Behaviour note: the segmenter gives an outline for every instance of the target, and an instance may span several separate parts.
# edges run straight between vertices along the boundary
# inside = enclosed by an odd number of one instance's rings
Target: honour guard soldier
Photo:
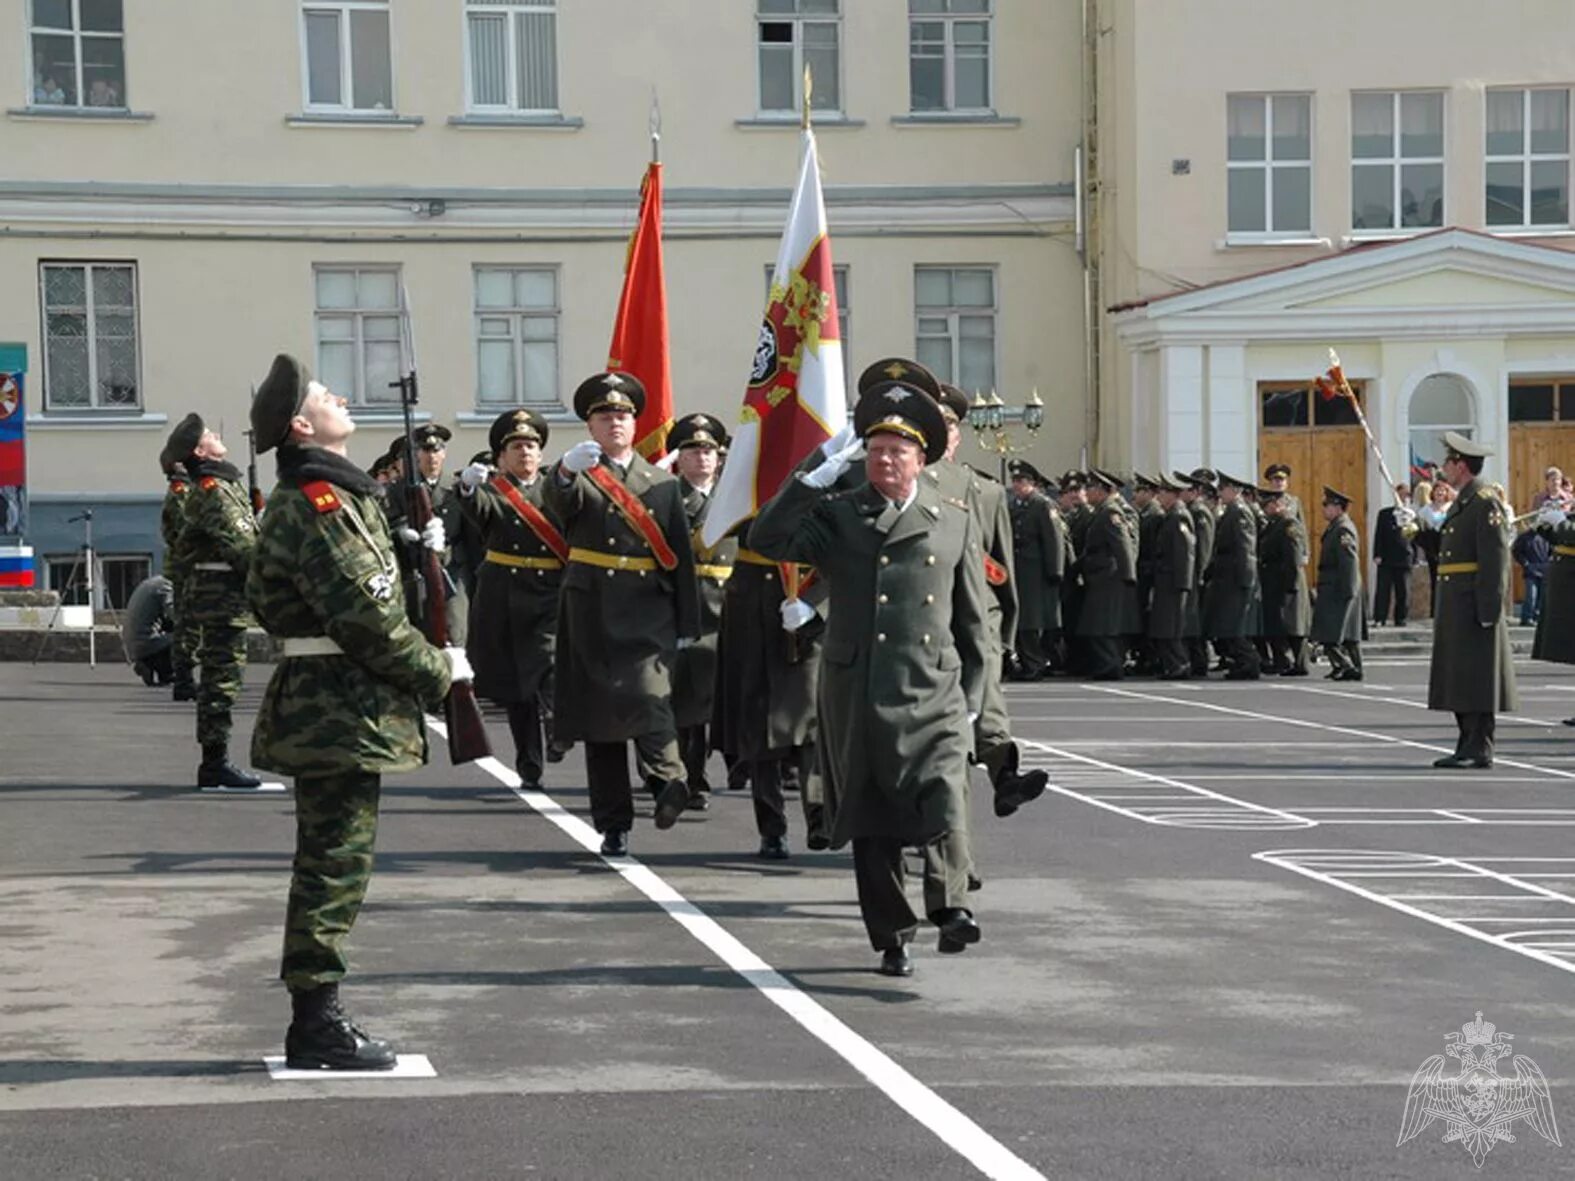
[[[160,453],[160,464],[167,480],[167,489],[161,511],[161,535],[164,545],[164,573],[171,583],[174,625],[171,649],[172,679],[172,698],[176,701],[196,700],[196,687],[193,676],[196,634],[182,605],[182,596],[187,580],[179,543],[179,535],[185,519],[185,504],[190,492],[190,483],[183,465],[172,451],[176,440],[172,437]]]
[[[1079,565],[1085,591],[1077,622],[1077,631],[1085,646],[1090,663],[1085,674],[1092,680],[1120,680],[1124,674],[1123,638],[1130,635],[1137,615],[1136,592],[1137,532],[1117,491],[1120,481],[1111,474],[1091,468],[1086,489],[1092,512]]]
[[[598,374],[581,383],[574,396],[574,410],[588,425],[591,438],[572,446],[548,473],[544,503],[563,522],[570,549],[559,601],[554,727],[558,742],[584,741],[593,820],[606,856],[625,856],[634,816],[626,743],[635,741],[642,767],[659,783],[654,817],[658,829],[670,829],[689,802],[686,772],[678,751],[670,675],[677,651],[696,642],[700,634],[700,607],[692,547],[678,479],[648,463],[633,447],[634,422],[645,403],[645,389],[634,375],[619,371]]]
[[[1535,528],[1552,544],[1552,558],[1545,580],[1543,602],[1535,633],[1532,652],[1532,659],[1575,665],[1575,522],[1558,503],[1545,505],[1537,515]],[[1571,717],[1563,724],[1575,727],[1575,717]]]
[[[466,566],[469,557],[458,552],[457,543],[461,533],[461,513],[457,493],[442,485],[443,467],[451,431],[441,424],[429,423],[417,426],[412,434],[418,477],[427,488],[434,518],[443,524],[441,557],[449,586],[445,610],[448,635],[453,645],[464,646],[469,612]],[[416,587],[419,581],[417,556],[424,540],[408,526],[410,489],[406,480],[397,477],[389,482],[385,505],[392,534],[404,544],[398,546],[407,609],[415,626],[425,629],[426,623]],[[389,451],[404,456],[405,435],[397,436]]]
[[[354,429],[344,401],[313,380],[299,360],[280,354],[254,399],[250,417],[259,454],[278,449],[278,484],[270,495],[247,585],[248,597],[265,629],[282,645],[282,657],[263,696],[251,750],[257,765],[295,778],[296,842],[280,975],[291,993],[293,1018],[286,1037],[286,1063],[293,1069],[381,1070],[393,1068],[397,1057],[388,1043],[366,1035],[340,1007],[337,984],[348,972],[344,943],[356,919],[372,869],[382,773],[419,768],[428,756],[422,711],[439,707],[452,681],[470,676],[462,649],[435,649],[409,621],[378,484],[346,457],[346,443]]]
[[[925,850],[925,911],[940,930],[940,951],[961,952],[981,937],[967,902],[966,855],[953,835],[963,831],[972,722],[982,706],[986,662],[992,657],[986,633],[987,585],[972,514],[947,503],[919,471],[945,454],[946,432],[933,376],[909,361],[902,377],[867,387],[856,406],[853,428],[860,438],[811,471],[796,474],[761,511],[749,533],[750,546],[773,559],[813,564],[831,589],[820,704],[827,805],[833,819],[832,844],[852,842],[861,911],[872,946],[882,953],[882,973],[907,976],[912,970],[906,947],[919,925],[904,893],[904,846]],[[843,492],[830,491],[867,445],[866,485]]]
[[[1320,544],[1317,585],[1310,636],[1313,642],[1321,645],[1332,667],[1325,679],[1360,682],[1363,678],[1360,642],[1363,637],[1364,604],[1361,579],[1361,564],[1357,529],[1346,513],[1351,499],[1326,485],[1323,497],[1323,512],[1327,525]]]
[[[1186,636],[1192,676],[1206,678],[1209,671],[1208,644],[1210,639],[1204,629],[1203,611],[1208,571],[1212,563],[1217,519],[1214,502],[1217,491],[1217,474],[1209,468],[1198,468],[1187,474],[1175,471],[1174,476],[1183,486],[1182,500],[1192,517],[1196,545],[1194,594],[1190,603]]]
[[[1156,479],[1134,470],[1132,484],[1132,506],[1136,512],[1138,532],[1137,585],[1137,601],[1140,631],[1133,648],[1134,671],[1141,673],[1155,671],[1151,650],[1148,622],[1154,585],[1153,569],[1159,529],[1166,515],[1155,499],[1161,483]]]
[[[257,787],[261,780],[231,763],[228,753],[234,703],[242,686],[246,656],[246,630],[251,621],[245,591],[247,573],[256,541],[256,522],[242,472],[225,460],[228,453],[222,439],[195,414],[188,414],[171,435],[171,451],[196,483],[185,499],[185,516],[178,541],[179,559],[186,583],[180,605],[196,634],[196,658],[202,671],[197,691],[197,738],[202,754],[197,774],[198,786]]]
[[[1039,490],[1040,474],[1027,461],[1013,460],[1008,468],[1013,492],[1008,506],[1012,525],[1014,570],[1017,592],[1016,666],[1021,680],[1038,680],[1055,664],[1061,636],[1063,582],[1072,563],[1071,540],[1067,525],[1056,505]]]
[[[460,474],[457,497],[464,519],[480,538],[484,557],[478,579],[466,652],[474,669],[476,694],[504,706],[516,752],[515,768],[526,788],[540,787],[545,762],[561,759],[562,755],[552,744],[553,675],[560,581],[570,551],[561,525],[544,502],[542,454],[549,435],[548,423],[533,410],[517,409],[502,412],[489,428],[490,463],[474,459]]]
[[[1183,486],[1162,475],[1156,479],[1156,507],[1160,515],[1160,525],[1154,532],[1151,558],[1152,597],[1148,619],[1148,637],[1152,643],[1156,670],[1161,679],[1187,679],[1192,675],[1185,639],[1196,580],[1196,538],[1191,514],[1180,498]]]
[[[1271,463],[1265,468],[1264,477],[1268,489],[1281,497],[1282,507],[1282,515],[1297,520],[1303,520],[1302,506],[1298,498],[1288,490],[1288,481],[1293,469],[1286,463]],[[1258,493],[1261,502],[1264,492],[1261,488]]]
[[[1260,663],[1251,636],[1255,621],[1258,589],[1257,524],[1241,495],[1245,482],[1222,472],[1218,474],[1221,510],[1217,520],[1204,600],[1203,631],[1212,638],[1226,665],[1228,680],[1257,680],[1261,674]]]
[[[1446,453],[1441,474],[1458,492],[1442,524],[1438,573],[1433,602],[1434,634],[1430,671],[1428,707],[1455,713],[1459,734],[1454,753],[1434,761],[1435,768],[1487,768],[1493,765],[1496,712],[1518,709],[1518,698],[1505,610],[1511,565],[1506,506],[1480,479],[1484,459],[1494,454],[1491,449],[1450,430],[1443,437]]]
[[[1311,620],[1311,607],[1305,570],[1310,550],[1305,526],[1299,518],[1289,515],[1285,502],[1287,495],[1271,488],[1259,489],[1259,498],[1267,519],[1259,538],[1258,558],[1263,614],[1263,630],[1271,652],[1271,670],[1281,676],[1308,676],[1306,638]]]
[[[725,538],[709,549],[703,549],[699,539],[729,436],[718,418],[697,412],[677,419],[668,433],[666,447],[677,455],[673,470],[678,477],[695,555],[700,601],[700,640],[678,654],[673,673],[673,703],[680,753],[685,767],[691,808],[703,810],[709,806],[710,787],[705,770],[710,750],[707,728],[712,716],[717,675],[718,635],[727,585],[732,575],[737,546],[737,538]],[[776,835],[785,850],[785,827]]]

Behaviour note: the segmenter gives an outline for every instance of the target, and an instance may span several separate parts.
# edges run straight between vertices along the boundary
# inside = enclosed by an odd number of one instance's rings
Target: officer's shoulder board
[[[955,497],[943,496],[942,500],[946,503],[954,507],[964,511],[968,511],[968,504],[964,499]]]
[[[198,486],[204,491],[212,491],[218,484],[218,478],[210,475],[202,477]]]
[[[322,514],[336,511],[342,507],[342,503],[338,497],[332,485],[326,481],[314,481],[301,485],[301,490],[317,513]]]
[[[170,489],[174,494],[178,496],[186,494],[189,486],[183,481],[179,480],[171,481]]]

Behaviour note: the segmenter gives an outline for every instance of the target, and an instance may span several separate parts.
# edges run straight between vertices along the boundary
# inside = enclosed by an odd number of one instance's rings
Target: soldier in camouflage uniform
[[[452,681],[471,675],[462,650],[432,647],[408,619],[379,485],[346,458],[346,443],[354,428],[343,400],[312,380],[301,362],[281,354],[255,396],[251,417],[259,454],[278,447],[278,484],[270,495],[246,590],[263,626],[281,643],[283,656],[264,694],[251,749],[257,765],[295,777],[296,843],[280,973],[292,997],[292,1022],[286,1037],[286,1064],[295,1069],[390,1069],[397,1060],[391,1046],[364,1033],[339,1006],[338,984],[348,969],[343,946],[364,898],[372,866],[382,773],[419,768],[428,756],[422,711],[439,706]]]
[[[226,461],[227,450],[221,438],[191,413],[172,432],[170,449],[196,483],[186,497],[177,547],[177,559],[186,579],[180,609],[197,635],[196,656],[202,672],[197,693],[196,737],[202,754],[197,773],[198,786],[255,787],[262,781],[231,763],[228,753],[234,703],[242,687],[246,657],[246,630],[252,621],[244,597],[247,573],[256,540],[256,523],[242,472]]]
[[[190,484],[183,465],[171,451],[176,441],[171,437],[160,455],[160,464],[167,480],[167,489],[161,511],[161,535],[165,549],[163,572],[172,585],[174,626],[171,660],[173,671],[172,698],[176,701],[196,700],[196,688],[193,677],[195,634],[181,606],[186,574],[180,558],[179,535],[185,519],[185,503],[190,490]]]

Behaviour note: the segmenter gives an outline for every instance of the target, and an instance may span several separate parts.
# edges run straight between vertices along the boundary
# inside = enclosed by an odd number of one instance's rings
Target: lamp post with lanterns
[[[1029,450],[1032,444],[1032,437],[1044,423],[1044,405],[1036,388],[1021,409],[1021,424],[1029,433],[1030,441],[1019,446],[1013,442],[1012,429],[1006,422],[1006,406],[994,390],[987,400],[977,390],[968,415],[969,424],[975,432],[978,445],[983,449],[998,455],[1002,484],[1007,482],[1007,456]]]

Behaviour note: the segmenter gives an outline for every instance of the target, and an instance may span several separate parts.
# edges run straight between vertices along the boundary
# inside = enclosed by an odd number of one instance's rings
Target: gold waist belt
[[[780,563],[757,552],[740,546],[736,555],[736,560],[751,564],[767,566],[778,566]]]
[[[1464,562],[1462,563],[1449,563],[1439,565],[1438,570],[1439,575],[1452,574],[1474,573],[1479,570],[1479,562]]]
[[[1553,551],[1555,555],[1564,556],[1575,556],[1575,546],[1558,545],[1553,547]]]
[[[645,572],[652,572],[658,568],[654,558],[628,555],[616,555],[578,547],[571,547],[569,557],[571,562],[578,562],[603,568],[613,571],[621,570]]]
[[[695,568],[697,576],[725,580],[729,578],[733,568],[726,565],[704,564],[697,564]]]
[[[492,563],[510,567],[544,570],[562,570],[563,563],[553,557],[533,557],[516,555],[488,549],[485,555],[485,561]]]

